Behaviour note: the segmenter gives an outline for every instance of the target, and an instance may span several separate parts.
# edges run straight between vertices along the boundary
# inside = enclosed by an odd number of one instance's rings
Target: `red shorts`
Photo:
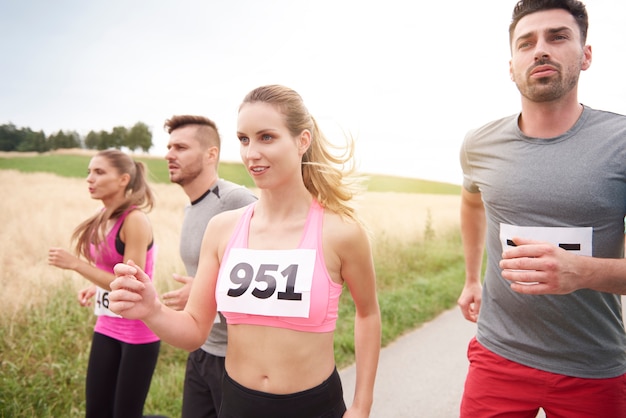
[[[461,418],[505,417],[510,418],[534,418],[542,407],[548,418],[626,418],[626,374],[615,378],[597,379],[579,378],[556,374],[528,367],[505,359],[489,351],[474,338],[469,344],[468,357],[470,364],[461,405]]]

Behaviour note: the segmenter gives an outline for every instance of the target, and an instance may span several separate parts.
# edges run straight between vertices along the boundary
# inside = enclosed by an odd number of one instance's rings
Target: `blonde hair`
[[[272,104],[285,116],[285,123],[292,136],[296,137],[305,130],[309,130],[311,134],[311,144],[302,159],[302,171],[305,187],[318,201],[323,207],[344,217],[354,220],[359,221],[354,208],[351,204],[351,200],[363,190],[362,184],[363,178],[357,175],[354,160],[354,139],[347,136],[345,148],[333,145],[322,132],[313,116],[308,111],[300,95],[292,89],[279,85],[267,85],[256,88],[246,95],[239,109],[247,103],[262,102]],[[331,150],[342,152],[334,154]]]
[[[128,155],[116,149],[111,149],[98,152],[95,156],[105,157],[120,175],[130,174],[130,180],[125,190],[125,199],[119,206],[112,208],[107,208],[92,216],[77,226],[72,235],[72,240],[76,242],[75,250],[77,254],[81,255],[93,263],[90,248],[91,243],[97,247],[105,240],[106,225],[109,220],[119,218],[126,210],[132,206],[149,211],[154,207],[154,195],[147,181],[147,169],[143,163],[135,161]]]

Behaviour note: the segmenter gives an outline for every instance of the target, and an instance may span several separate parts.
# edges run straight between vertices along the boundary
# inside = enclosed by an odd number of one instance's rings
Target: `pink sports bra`
[[[256,203],[249,205],[238,223],[225,251],[220,268],[216,290],[217,309],[225,316],[228,324],[247,324],[283,328],[299,331],[312,332],[329,332],[334,330],[338,313],[338,305],[343,286],[332,281],[325,265],[322,248],[322,230],[324,210],[317,201],[313,200],[307,218],[302,239],[297,249],[289,250],[256,250],[248,249],[248,238],[250,222]]]
[[[159,337],[155,334],[140,320],[133,320],[103,315],[99,315],[94,328],[94,331],[129,344],[144,344],[159,341]],[[116,248],[116,239],[121,229],[122,225],[129,213],[137,208],[132,206],[120,216],[111,230],[106,237],[106,241],[102,243],[100,248],[96,249],[94,245],[91,246],[92,256],[95,260],[96,267],[107,272],[113,273],[114,266],[118,263],[124,262],[123,252],[120,254]],[[152,279],[154,270],[156,251],[156,244],[152,243],[147,252],[145,266],[145,271]],[[95,300],[96,305],[103,304],[108,301],[108,291],[102,289],[102,294],[99,290],[96,296],[101,296],[104,300]]]

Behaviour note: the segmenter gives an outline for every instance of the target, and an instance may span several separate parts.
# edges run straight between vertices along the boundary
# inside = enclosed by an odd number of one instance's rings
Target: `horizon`
[[[6,63],[0,70],[0,121],[50,134],[62,130],[86,135],[88,131],[112,131],[113,127],[147,123],[153,135],[154,154],[158,155],[168,141],[162,123],[174,114],[202,114],[216,121],[223,139],[222,160],[236,162],[239,158],[235,124],[238,105],[247,92],[258,85],[281,83],[297,91],[330,140],[338,143],[346,132],[356,138],[356,161],[360,171],[458,184],[463,180],[458,156],[462,140],[469,130],[520,111],[519,93],[509,78],[508,24],[515,1],[485,0],[479,5],[461,0],[443,3],[427,2],[416,7],[405,1],[320,0],[313,2],[239,0],[227,3],[186,0],[175,4],[164,0],[110,1],[105,3],[62,0],[60,4],[36,0],[0,3],[0,48]],[[588,41],[594,51],[592,67],[580,76],[579,101],[594,108],[626,114],[626,85],[619,83],[624,62],[621,41],[626,35],[621,18],[626,12],[626,2],[595,1],[587,4],[590,21]]]

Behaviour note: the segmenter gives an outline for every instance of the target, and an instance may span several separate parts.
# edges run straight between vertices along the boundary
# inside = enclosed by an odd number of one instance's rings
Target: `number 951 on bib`
[[[226,262],[220,270],[218,281],[216,297],[219,311],[243,313],[270,316],[301,317],[305,318],[309,316],[312,282],[316,255],[316,251],[312,249],[276,250],[255,250],[240,248],[232,248],[229,253]]]

